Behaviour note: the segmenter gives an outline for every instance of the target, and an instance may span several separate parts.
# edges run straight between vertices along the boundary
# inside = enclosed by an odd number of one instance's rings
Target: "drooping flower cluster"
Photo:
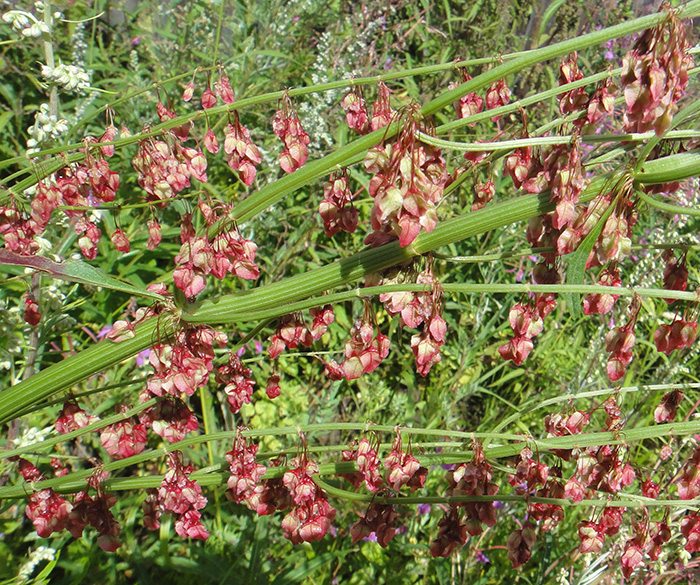
[[[3,236],[5,248],[23,255],[32,255],[38,253],[39,245],[34,238],[44,232],[54,211],[60,206],[81,207],[86,209],[64,209],[63,214],[72,219],[75,232],[79,237],[78,244],[84,256],[89,259],[94,259],[97,254],[96,244],[101,236],[101,231],[89,217],[89,209],[100,204],[113,201],[120,183],[118,174],[111,170],[105,156],[110,156],[112,151],[95,147],[103,138],[86,137],[85,141],[83,162],[65,166],[53,174],[51,178],[37,183],[35,193],[30,204],[30,214],[21,211],[12,199],[8,205],[0,206],[0,232]],[[105,133],[108,139],[109,128]]]
[[[487,91],[485,99],[486,107],[489,110],[509,104],[511,92],[505,80],[506,79],[500,79],[492,83],[492,84]],[[497,115],[490,118],[494,122],[498,121],[501,117],[501,115]]]
[[[397,532],[394,523],[398,515],[392,504],[384,504],[376,502],[372,502],[361,519],[350,527],[350,532],[353,543],[374,533],[377,542],[382,548],[386,548]]]
[[[157,519],[161,513],[171,512],[176,519],[175,528],[178,535],[184,538],[190,538],[206,540],[209,534],[202,522],[200,510],[206,506],[207,498],[202,495],[201,487],[189,477],[193,470],[191,466],[183,464],[182,455],[178,450],[168,454],[167,463],[169,468],[165,475],[155,498],[155,502],[151,502],[152,510],[159,509],[160,514],[156,513],[151,515],[150,526],[154,529],[158,528],[159,524]]]
[[[654,419],[656,423],[669,422],[673,422],[676,416],[678,407],[684,398],[684,394],[679,390],[673,390],[664,395],[661,402],[654,412]]]
[[[318,341],[326,332],[329,325],[333,323],[335,317],[332,305],[325,305],[321,307],[314,307],[308,311],[313,320],[312,325],[306,325],[300,313],[291,314],[281,317],[275,333],[270,337],[269,354],[272,359],[276,358],[285,348],[294,349],[300,344],[305,347],[310,347],[314,341]]]
[[[448,557],[454,552],[460,549],[466,543],[469,536],[466,525],[461,521],[459,508],[452,507],[438,522],[438,535],[435,540],[431,543],[430,551],[433,558],[442,557]]]
[[[116,502],[116,497],[104,493],[102,483],[108,474],[98,469],[86,481],[96,492],[95,496],[90,496],[87,489],[78,493],[72,503],[58,495],[50,488],[40,489],[29,496],[25,512],[36,528],[39,537],[48,538],[53,532],[60,532],[66,529],[76,538],[81,536],[85,527],[91,525],[98,531],[98,544],[104,551],[113,552],[121,545],[118,540],[119,526],[110,510]],[[46,479],[34,465],[23,459],[18,458],[19,470],[24,480],[33,484]]]
[[[308,134],[303,129],[297,113],[293,106],[288,94],[285,94],[281,101],[280,107],[272,119],[273,131],[283,142],[284,148],[279,157],[281,169],[287,173],[292,173],[302,166],[308,158],[308,145],[310,141]]]
[[[513,361],[516,365],[520,365],[527,357],[533,348],[532,338],[540,334],[544,327],[543,317],[536,305],[529,303],[524,305],[519,303],[512,307],[509,313],[509,321],[514,337],[502,346],[498,350],[503,359],[507,359]]]
[[[602,315],[611,311],[615,303],[619,299],[619,295],[607,293],[594,293],[584,296],[583,308],[586,315],[598,313]],[[617,262],[612,262],[599,273],[598,284],[605,286],[611,286],[620,287],[622,283]]]
[[[390,91],[383,81],[379,79],[377,86],[378,93],[377,98],[373,104],[373,111],[370,124],[372,132],[385,127],[392,121],[396,113],[391,107],[390,102]]]
[[[419,462],[411,453],[410,444],[408,452],[403,450],[400,429],[396,429],[396,437],[392,445],[391,451],[384,461],[384,467],[386,471],[386,482],[394,491],[398,492],[402,486],[408,486],[411,492],[423,487],[427,474],[427,468],[421,466]]]
[[[353,233],[357,227],[359,212],[351,203],[355,195],[349,188],[347,172],[345,168],[336,174],[332,174],[328,181],[324,186],[324,196],[319,205],[319,212],[323,221],[326,236],[331,237],[340,231]]]
[[[531,556],[532,548],[536,539],[534,526],[528,521],[523,524],[521,528],[511,533],[507,541],[506,546],[508,553],[508,557],[514,569],[528,562]]]
[[[459,119],[470,117],[482,111],[484,106],[484,100],[474,92],[470,92],[459,99],[454,105],[456,114]],[[459,70],[461,82],[464,83],[472,79],[465,67],[460,67]],[[456,84],[450,84],[449,89],[456,87]]]
[[[390,340],[378,330],[375,337],[374,331],[373,320],[370,315],[369,304],[366,304],[364,317],[354,322],[350,338],[347,342],[345,348],[345,361],[340,365],[334,360],[325,361],[326,371],[330,378],[336,380],[344,378],[348,380],[356,379],[365,374],[372,373],[387,356],[389,352]]]
[[[664,323],[658,327],[654,334],[654,341],[658,351],[667,355],[678,349],[689,348],[696,341],[698,324],[697,319],[691,320],[682,317],[678,317],[669,325]]]
[[[191,397],[198,387],[205,386],[213,369],[214,351],[214,344],[223,347],[227,342],[227,335],[205,326],[183,328],[176,332],[172,343],[158,343],[150,349],[149,362],[154,370],[154,375],[147,381],[147,389],[142,396],[143,402],[154,396],[161,397],[168,395],[180,397],[183,393]]]
[[[625,374],[626,368],[631,362],[633,358],[632,349],[636,341],[636,337],[634,333],[634,329],[641,305],[640,301],[636,296],[630,307],[630,316],[628,321],[624,325],[611,329],[606,335],[605,339],[606,345],[606,349],[610,354],[607,366],[607,372],[610,380],[614,382],[622,378]]]
[[[59,413],[56,421],[54,425],[58,433],[65,434],[87,426],[99,420],[99,416],[89,415],[85,410],[80,407],[74,399],[69,399],[64,404],[62,409]]]
[[[356,488],[363,483],[370,492],[376,493],[387,485],[393,490],[397,492],[404,486],[408,486],[411,492],[424,486],[427,471],[411,453],[403,450],[400,429],[397,428],[395,439],[390,452],[383,462],[386,477],[382,477],[380,467],[382,463],[378,455],[378,441],[373,445],[372,441],[365,437],[353,443],[353,449],[342,451],[342,461],[356,461],[359,472],[340,474]]]
[[[227,497],[237,503],[250,500],[266,471],[266,466],[256,462],[256,455],[259,445],[246,440],[241,433],[243,429],[239,427],[232,450],[225,454],[229,464],[231,475],[227,482],[229,489],[226,493]]]
[[[654,130],[657,136],[662,136],[669,127],[677,107],[676,103],[684,94],[688,84],[688,69],[693,66],[693,60],[687,51],[688,47],[685,28],[676,17],[673,11],[664,6],[661,10],[667,10],[667,15],[662,23],[641,33],[632,50],[623,60],[621,79],[627,109],[624,115],[625,132],[643,132]]]
[[[406,109],[402,118],[402,128],[395,140],[387,141],[369,150],[364,161],[365,169],[374,175],[369,184],[369,193],[375,199],[371,215],[371,224],[374,231],[365,238],[365,243],[376,247],[397,238],[403,248],[412,243],[422,229],[430,233],[437,224],[436,206],[440,202],[447,178],[445,163],[439,148],[419,142],[417,136],[418,131],[430,133],[430,129],[422,122],[419,106],[413,105]]]
[[[240,123],[238,112],[234,110],[231,122],[224,128],[224,147],[225,159],[231,169],[237,172],[241,181],[248,186],[252,185],[256,177],[257,167],[262,162],[262,154],[256,145],[252,142],[249,130]],[[209,152],[215,152],[210,138]],[[218,143],[215,150],[218,151]]]
[[[613,536],[618,533],[623,521],[623,515],[626,509],[623,507],[609,507],[604,509],[598,522],[586,521],[579,523],[578,528],[578,535],[581,542],[581,552],[586,553],[595,552],[601,552],[606,536]]]
[[[560,499],[565,496],[565,490],[560,480],[561,469],[557,467],[550,467],[533,458],[532,450],[527,447],[521,451],[520,460],[516,466],[514,474],[508,476],[508,481],[514,488],[515,494],[526,495],[534,495],[540,498],[549,498]],[[542,530],[547,531],[555,527],[564,517],[563,508],[559,505],[528,501],[527,506],[528,517],[540,524]]]
[[[687,254],[684,253],[679,260],[675,256],[673,250],[669,249],[664,251],[662,257],[666,262],[663,275],[663,288],[667,290],[683,291],[687,290],[688,282]],[[675,299],[665,299],[668,304],[675,302]]]
[[[616,87],[612,84],[612,77],[607,77],[604,81],[600,82],[590,97],[587,94],[584,87],[575,88],[560,95],[559,100],[559,106],[561,113],[565,115],[577,112],[585,112],[585,116],[581,115],[572,120],[573,125],[584,134],[594,133],[597,128],[597,123],[606,115],[612,115],[614,108]],[[560,66],[559,85],[565,85],[583,79],[583,74],[578,67],[577,53],[573,52]]]
[[[342,456],[342,461],[356,461],[359,471],[354,473],[344,474],[340,474],[356,488],[364,482],[366,487],[370,492],[376,493],[384,484],[380,469],[380,460],[377,451],[370,440],[364,437],[358,442],[353,442],[352,449],[343,451]]]
[[[25,512],[36,528],[38,535],[42,538],[48,538],[53,532],[60,532],[66,528],[72,508],[72,504],[59,495],[52,488],[40,489],[29,496]],[[19,469],[24,481],[32,483],[40,482],[46,479],[34,465],[20,457],[18,461]]]
[[[219,367],[216,373],[216,382],[224,387],[223,391],[226,395],[230,411],[234,414],[238,413],[243,404],[250,404],[254,390],[255,382],[252,378],[252,370],[244,366],[240,358],[237,354],[230,352],[228,363]]]
[[[163,139],[146,138],[140,142],[137,154],[132,160],[132,165],[137,172],[137,180],[139,184],[147,193],[147,200],[159,203],[160,206],[165,206],[167,201],[173,198],[184,189],[190,186],[190,177],[206,183],[207,159],[201,150],[191,147],[186,147],[181,144],[182,132],[179,136],[173,131],[163,133]]]
[[[102,484],[108,474],[98,469],[87,481],[88,485],[96,491],[95,496],[90,496],[88,490],[84,490],[76,495],[69,517],[67,528],[74,538],[78,538],[82,536],[85,527],[91,526],[99,532],[97,542],[101,549],[108,552],[114,552],[121,546],[118,539],[120,526],[109,509],[115,505],[117,500],[116,496],[105,494]]]
[[[136,422],[130,417],[123,420],[104,427],[101,431],[100,438],[102,445],[109,455],[116,459],[123,459],[141,453],[145,447],[147,440],[147,430],[145,424]],[[121,405],[117,407],[117,412],[124,413],[129,409],[126,405]]]
[[[447,497],[458,496],[495,496],[500,488],[492,481],[491,465],[486,461],[481,445],[475,442],[473,458],[471,462],[458,465],[454,470],[448,472],[447,477],[449,486],[446,492]],[[491,527],[496,523],[496,509],[493,501],[464,501],[452,504],[453,507],[465,509],[466,515],[466,530],[472,536],[480,535],[483,531],[482,524]]]
[[[293,502],[292,508],[282,521],[283,535],[294,544],[319,540],[327,535],[337,511],[329,504],[325,492],[314,483],[312,475],[318,472],[318,465],[308,459],[305,453],[298,457],[291,460],[290,465],[291,469],[285,473],[282,480]]]
[[[412,335],[411,346],[416,362],[418,372],[426,377],[433,365],[441,361],[440,349],[445,342],[446,324],[441,315],[443,307],[441,286],[436,280],[433,273],[433,258],[428,256],[424,270],[416,275],[410,270],[390,270],[384,276],[372,275],[366,278],[365,286],[401,284],[412,282],[425,285],[428,292],[417,292],[403,291],[380,294],[380,300],[390,316],[400,315],[400,325],[416,329],[423,325],[422,332]]]
[[[221,281],[229,273],[247,280],[256,280],[259,275],[259,269],[255,261],[257,247],[255,243],[242,237],[235,225],[226,225],[228,208],[223,205],[211,206],[207,203],[200,201],[199,206],[209,229],[216,223],[220,224],[216,234],[211,237],[205,236],[197,236],[189,214],[183,215],[181,229],[181,246],[179,254],[174,259],[178,265],[173,274],[173,280],[188,298],[194,297],[204,290],[206,283],[206,276],[210,274]]]
[[[142,424],[170,443],[178,442],[184,439],[186,435],[198,429],[199,425],[196,416],[183,401],[178,398],[169,395],[163,397],[153,406],[141,412],[139,419]]]
[[[360,86],[353,86],[350,92],[345,95],[341,101],[341,106],[345,112],[347,124],[350,129],[361,135],[367,133],[370,128],[370,121],[366,103]]]

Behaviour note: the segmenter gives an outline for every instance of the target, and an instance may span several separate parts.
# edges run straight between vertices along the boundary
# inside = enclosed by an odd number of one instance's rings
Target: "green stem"
[[[635,193],[636,195],[649,206],[674,214],[687,215],[696,217],[700,217],[700,209],[670,204],[655,199],[641,189]]]
[[[548,145],[569,144],[576,138],[580,139],[583,143],[591,144],[611,142],[636,142],[648,140],[656,136],[654,132],[650,132],[634,134],[601,134],[580,136],[576,135],[548,136],[534,137],[523,139],[506,140],[486,143],[476,142],[456,142],[439,139],[420,132],[417,139],[424,143],[439,147],[458,151],[477,152],[488,152],[505,149],[509,150],[531,146],[535,147]],[[700,138],[700,131],[688,130],[666,132],[664,139]]]

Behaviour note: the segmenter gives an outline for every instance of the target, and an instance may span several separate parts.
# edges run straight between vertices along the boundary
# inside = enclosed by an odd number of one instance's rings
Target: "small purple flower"
[[[478,562],[486,564],[486,563],[490,563],[490,559],[481,551],[477,551],[476,555],[476,559]]]
[[[422,515],[430,514],[431,510],[431,504],[427,503],[421,503],[423,504],[418,504],[417,509],[418,513]]]
[[[370,542],[376,542],[378,541],[377,537],[376,532],[372,531],[368,536],[364,537],[363,536],[363,541]]]
[[[256,340],[254,343],[255,343],[255,353],[258,354],[262,353],[263,349],[263,346],[261,341]]]
[[[142,366],[148,361],[150,354],[150,348],[147,348],[139,353],[136,357],[136,362],[137,366]]]
[[[494,501],[493,503],[493,507],[497,509],[503,509],[504,507],[504,505],[502,501]]]
[[[101,340],[104,339],[107,334],[112,330],[113,326],[111,325],[107,325],[102,328],[97,334],[97,338]]]

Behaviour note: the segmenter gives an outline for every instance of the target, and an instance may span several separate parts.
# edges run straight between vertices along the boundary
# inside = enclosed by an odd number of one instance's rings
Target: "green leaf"
[[[547,25],[549,21],[554,16],[557,11],[567,0],[557,0],[549,5],[542,18],[537,37],[535,38],[540,39],[544,33]]]
[[[56,552],[55,558],[48,563],[44,568],[37,576],[33,582],[37,585],[49,582],[48,578],[55,567],[57,563],[61,552],[59,548]]]
[[[57,279],[91,285],[123,292],[137,296],[147,297],[159,300],[164,300],[161,295],[140,289],[106,274],[100,269],[78,260],[70,260],[60,263],[54,262],[45,257],[35,256],[23,256],[2,248],[0,252],[0,265],[7,265],[22,266],[42,271]]]
[[[608,207],[592,230],[584,239],[580,244],[577,249],[570,257],[567,272],[567,284],[578,285],[583,284],[586,263],[591,251],[601,232],[608,218],[616,206],[614,200]],[[572,314],[577,319],[582,317],[582,312],[580,304],[580,294],[566,293],[566,299]]]
[[[15,114],[11,111],[7,111],[0,114],[0,131],[3,129],[14,115]]]

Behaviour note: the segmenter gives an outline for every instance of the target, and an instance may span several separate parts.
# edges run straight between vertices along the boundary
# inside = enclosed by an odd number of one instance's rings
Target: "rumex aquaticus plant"
[[[629,537],[617,547],[624,577],[664,554],[667,564],[679,567],[700,548],[698,424],[692,419],[676,422],[689,384],[601,388],[528,404],[543,416],[526,434],[506,430],[521,413],[517,412],[487,430],[435,428],[396,419],[390,426],[361,421],[258,428],[242,425],[241,410],[253,401],[278,399],[286,393],[282,363],[305,354],[316,358],[317,376],[339,385],[378,375],[408,329],[415,370],[424,378],[441,367],[451,332],[444,316],[447,300],[470,294],[517,294],[507,317],[513,337],[500,339],[492,356],[520,365],[539,358],[536,343],[563,304],[575,315],[604,315],[599,364],[612,385],[630,379],[642,315],[663,302],[672,316],[647,338],[664,356],[692,348],[697,332],[697,295],[689,282],[694,249],[666,247],[662,287],[624,287],[639,222],[657,211],[698,216],[699,210],[659,199],[700,174],[693,96],[693,63],[684,20],[700,14],[698,1],[519,55],[502,57],[478,75],[467,61],[270,93],[237,101],[230,80],[220,66],[195,73],[177,106],[159,91],[154,123],[136,132],[116,129],[117,108],[105,108],[107,122],[102,135],[32,154],[31,166],[21,157],[0,164],[17,169],[0,190],[0,263],[35,270],[21,303],[24,319],[33,328],[42,327],[41,282],[51,277],[125,292],[139,297],[100,342],[25,377],[0,393],[0,420],[7,425],[58,397],[62,405],[51,440],[6,449],[14,484],[0,487],[0,499],[24,499],[25,513],[42,539],[65,530],[78,537],[89,524],[106,552],[119,548],[119,521],[111,511],[120,490],[144,489],[143,527],[158,530],[163,514],[171,514],[179,537],[208,539],[206,487],[227,484],[226,497],[262,516],[280,512],[283,535],[295,545],[328,538],[373,539],[384,548],[398,536],[406,506],[431,504],[443,514],[424,545],[433,557],[449,557],[502,522],[510,525],[504,545],[513,568],[528,564],[539,539],[575,514],[581,553],[599,552],[622,531]],[[266,283],[252,227],[267,210],[310,184],[318,194],[306,207],[329,238],[363,231],[365,248],[316,268]],[[523,255],[538,255],[526,283],[461,283],[436,266],[441,249],[518,224],[529,246]],[[153,251],[164,245],[161,225],[173,225],[178,233],[166,277],[141,288],[126,284],[90,264],[107,245],[126,255],[137,243]],[[294,105],[313,93],[347,87],[336,114],[359,136],[325,156],[309,160],[309,137]],[[150,373],[111,417],[85,411],[78,388],[85,381],[148,349]],[[264,158],[243,121],[246,111],[266,103],[276,109],[267,127],[279,138],[279,178],[264,184],[257,179]],[[391,100],[390,80],[455,69],[459,83],[423,105]],[[635,32],[638,36],[620,69],[584,75],[576,52]],[[512,103],[508,82],[534,64],[560,62],[557,86]],[[204,185],[218,155],[236,175],[248,196],[231,202]],[[58,460],[50,478],[34,463],[75,439],[95,453],[68,469]],[[128,175],[149,218],[140,226],[119,227],[121,185]],[[44,242],[59,219],[85,260],[51,258]],[[224,440],[232,449],[197,472],[187,458],[189,448]],[[357,299],[359,310],[339,347],[328,347],[328,339],[340,339],[334,307]],[[528,125],[527,108],[553,98],[561,115],[538,128]],[[200,421],[214,400],[220,400],[234,425],[218,432]],[[635,459],[635,446],[653,442],[666,465],[650,471]],[[649,415],[631,422],[623,397],[648,392]],[[246,345],[268,335],[263,368],[243,358]],[[148,462],[151,473],[135,480],[112,473]],[[473,183],[473,199],[461,210],[449,198]],[[260,452],[264,437],[293,437],[286,447]],[[432,117],[446,108],[456,112],[456,120],[436,127]],[[478,140],[447,141],[439,136],[478,131]],[[129,153],[132,168],[111,166],[116,151]],[[339,525],[342,506],[358,511],[356,521]],[[212,297],[213,281],[223,281],[235,292]],[[371,209],[354,201],[366,189]],[[265,395],[255,391],[265,370]],[[676,436],[689,437],[684,445],[668,440]],[[98,211],[113,218],[100,224]],[[613,144],[601,153],[591,147]]]

